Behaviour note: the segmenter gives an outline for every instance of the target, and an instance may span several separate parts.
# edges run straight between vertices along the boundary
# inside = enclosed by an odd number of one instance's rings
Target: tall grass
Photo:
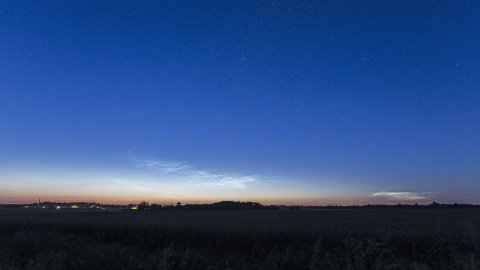
[[[430,210],[363,210],[321,211],[229,211],[177,212],[67,213],[58,212],[16,213],[0,213],[0,269],[480,269],[480,210]]]

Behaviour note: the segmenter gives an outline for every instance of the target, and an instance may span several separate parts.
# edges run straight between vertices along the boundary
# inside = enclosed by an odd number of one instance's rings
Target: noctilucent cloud
[[[0,203],[34,202],[39,199],[54,201],[94,201],[106,203],[137,203],[143,199],[152,203],[204,203],[222,200],[256,201],[266,204],[314,204],[421,203],[480,203],[480,1],[115,1],[92,1],[1,1],[0,6]]]

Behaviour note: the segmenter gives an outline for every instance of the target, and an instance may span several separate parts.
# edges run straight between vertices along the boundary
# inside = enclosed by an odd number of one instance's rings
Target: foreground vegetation
[[[402,210],[264,211],[240,211],[120,212],[116,213],[44,211],[25,213],[14,211],[0,213],[0,269],[480,269],[480,209],[437,210],[432,209]]]

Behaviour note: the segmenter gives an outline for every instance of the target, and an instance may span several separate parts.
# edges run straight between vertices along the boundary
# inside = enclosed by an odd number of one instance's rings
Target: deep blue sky
[[[152,203],[203,202],[222,200],[252,200],[268,203],[344,204],[353,203],[428,203],[432,201],[480,203],[480,13],[480,3],[476,1],[414,1],[67,1],[4,1],[0,3],[0,202],[27,202],[41,198],[45,200],[93,200],[101,202],[135,202],[146,199]]]

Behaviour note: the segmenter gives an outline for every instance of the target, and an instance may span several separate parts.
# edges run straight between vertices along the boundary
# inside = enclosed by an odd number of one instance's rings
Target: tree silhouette
[[[144,201],[142,201],[138,206],[138,210],[142,210],[144,211],[149,210],[149,208],[150,206],[148,202]]]

